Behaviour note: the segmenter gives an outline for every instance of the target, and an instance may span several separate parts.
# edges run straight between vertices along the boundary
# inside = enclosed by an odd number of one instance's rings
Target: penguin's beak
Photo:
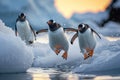
[[[50,22],[49,21],[45,23],[47,23],[49,26]]]
[[[22,15],[21,20],[24,20],[26,18],[23,16]]]

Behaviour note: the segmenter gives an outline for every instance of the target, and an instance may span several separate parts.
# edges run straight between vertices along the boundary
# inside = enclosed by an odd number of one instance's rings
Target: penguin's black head
[[[54,24],[55,22],[55,21],[51,19],[51,21],[50,19],[47,23],[49,26]]]
[[[47,23],[49,27],[50,30],[53,31],[57,30],[59,28],[58,23],[55,22],[55,21],[51,19],[51,21],[50,19]]]
[[[78,31],[83,32],[84,32],[88,29],[88,25],[86,24],[82,24],[84,23],[78,25]]]
[[[21,22],[22,20],[22,22],[26,20],[26,17],[24,13],[21,13],[18,17]]]

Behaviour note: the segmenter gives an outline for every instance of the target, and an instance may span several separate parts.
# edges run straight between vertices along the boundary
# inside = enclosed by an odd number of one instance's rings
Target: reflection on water
[[[120,80],[120,77],[116,77],[108,76],[98,76],[93,79],[95,80]]]
[[[54,69],[55,68],[44,69],[38,68],[40,69],[36,68],[32,68],[27,71],[30,73],[35,73],[33,74],[32,74],[33,80],[79,80],[79,76],[77,74],[73,74],[69,72],[64,72]]]
[[[93,76],[88,75],[86,76],[87,75],[82,76],[84,75],[74,74],[70,72],[62,72],[55,69],[46,69],[36,68],[32,68],[30,69],[29,69],[27,73],[23,73],[9,74],[0,74],[0,80],[74,80],[87,79],[91,79],[95,77]]]
[[[87,74],[89,75],[81,74],[77,74],[69,72],[62,72],[58,70],[51,68],[53,69],[50,68],[46,69],[36,68],[32,68],[28,70],[27,73],[23,73],[9,74],[0,74],[0,80],[84,80],[82,79],[87,80],[107,80],[105,79],[110,80],[114,80],[114,79],[116,80],[120,80],[120,77],[118,76],[119,77],[115,76],[116,77],[108,76],[99,76],[93,75]]]

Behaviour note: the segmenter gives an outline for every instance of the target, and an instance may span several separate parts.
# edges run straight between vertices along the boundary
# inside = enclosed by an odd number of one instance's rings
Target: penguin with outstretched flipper
[[[64,49],[64,52],[62,56],[64,59],[67,59],[68,54],[69,44],[67,38],[65,34],[65,31],[72,31],[76,32],[76,30],[72,28],[64,28],[59,24],[57,23],[53,20],[49,20],[47,23],[49,27],[48,29],[42,29],[36,32],[36,34],[43,32],[48,32],[49,40],[49,44],[52,50],[58,55],[62,49],[63,51]]]
[[[71,40],[71,44],[73,44],[74,40],[78,37],[79,45],[81,51],[84,55],[84,60],[88,58],[93,56],[95,45],[96,47],[96,40],[94,35],[92,34],[94,33],[101,39],[100,35],[94,30],[93,29],[88,26],[90,25],[84,24],[79,24],[78,27],[78,29],[76,33],[72,38]]]

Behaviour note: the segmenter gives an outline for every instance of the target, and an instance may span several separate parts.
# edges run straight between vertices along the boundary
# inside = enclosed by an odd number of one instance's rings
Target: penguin
[[[36,35],[35,32],[29,23],[28,20],[26,19],[26,17],[24,13],[22,13],[20,15],[18,15],[18,18],[16,19],[16,24],[15,24],[15,34],[16,36],[19,34],[20,37],[21,37],[22,40],[24,40],[26,42],[26,44],[32,44],[34,42],[34,40],[36,40]],[[17,34],[17,33],[19,33]]]
[[[75,34],[72,38],[71,40],[71,44],[73,44],[74,40],[78,37],[79,45],[80,49],[84,56],[84,60],[88,58],[93,56],[95,45],[96,47],[96,40],[94,35],[92,34],[94,33],[101,39],[100,35],[87,24],[81,23],[83,24],[79,24],[78,27],[78,29]]]
[[[63,56],[62,54],[63,59],[66,59],[67,60],[68,53],[69,45],[67,38],[64,31],[75,31],[75,29],[71,28],[63,28],[60,24],[55,22],[55,21],[51,19],[52,20],[47,21],[47,23],[49,27],[48,29],[43,29],[36,32],[36,34],[43,32],[48,32],[49,40],[49,45],[54,52],[58,55],[61,51],[62,50],[64,50]]]

